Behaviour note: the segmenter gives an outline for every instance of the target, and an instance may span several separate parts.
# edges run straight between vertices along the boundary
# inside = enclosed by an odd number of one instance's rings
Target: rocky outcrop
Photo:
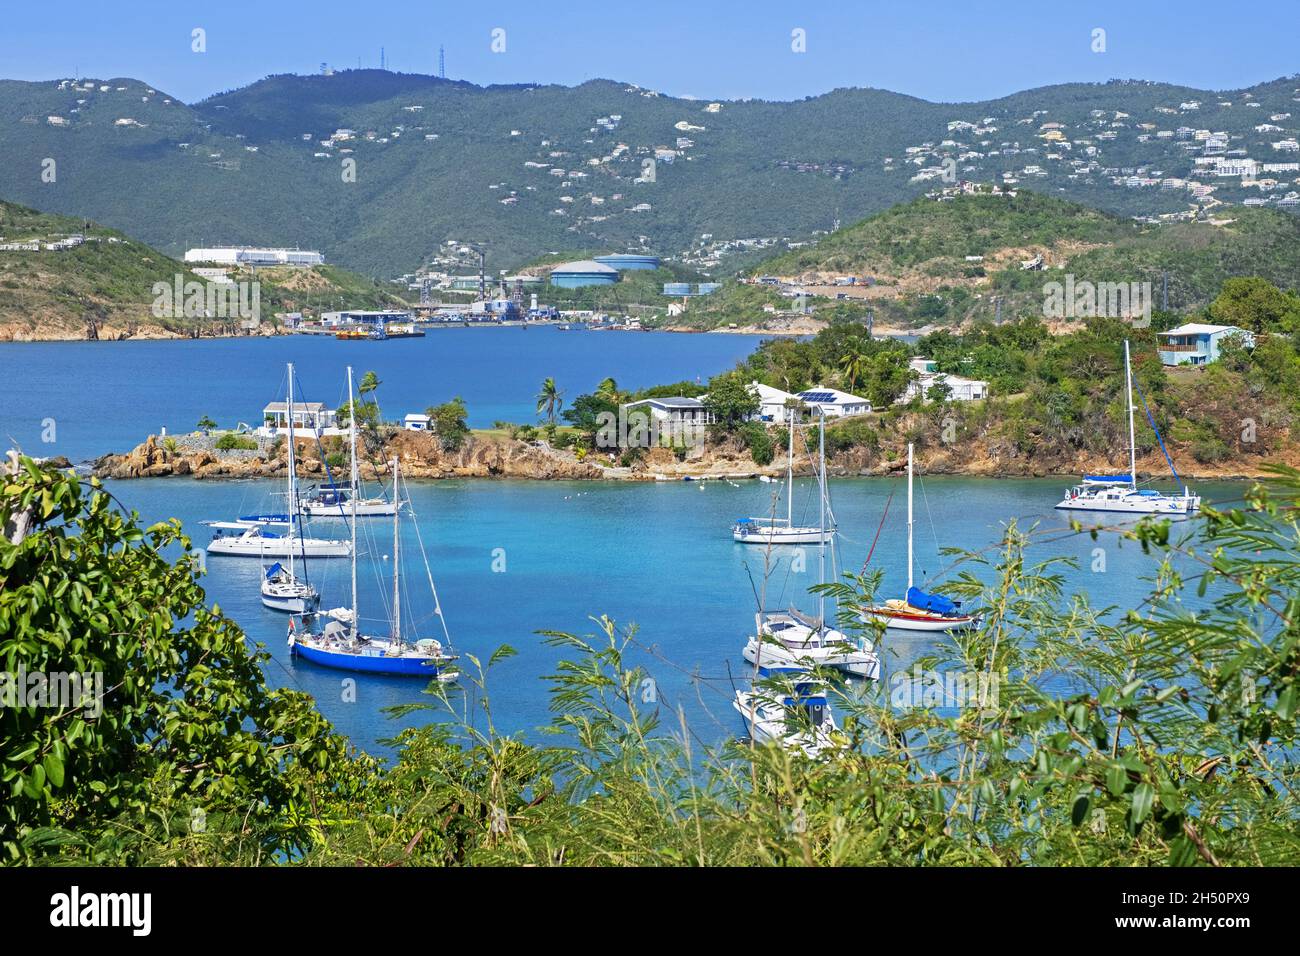
[[[379,448],[371,449],[359,466],[363,478],[372,479],[388,476],[387,460],[398,457],[407,478],[469,478],[591,479],[623,476],[609,473],[628,469],[608,469],[547,446],[496,437],[469,436],[458,450],[443,451],[431,433],[397,432]],[[285,477],[287,470],[287,454],[283,442],[257,450],[192,448],[184,436],[171,441],[152,436],[125,455],[107,455],[95,462],[94,475],[122,479],[178,475],[199,478]],[[314,439],[296,442],[298,476],[307,479],[324,479],[328,471],[336,479],[346,474],[345,459],[337,458],[328,470]]]

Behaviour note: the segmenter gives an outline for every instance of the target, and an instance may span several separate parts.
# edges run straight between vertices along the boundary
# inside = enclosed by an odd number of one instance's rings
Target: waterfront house
[[[337,427],[335,411],[321,402],[294,402],[292,417],[295,431],[312,431],[318,435],[336,435],[343,434],[343,430]],[[287,432],[289,421],[287,403],[282,401],[267,404],[263,411],[263,425],[258,429],[258,433],[267,436],[275,436]]]
[[[916,373],[901,396],[896,400],[896,404],[907,404],[919,395],[923,401],[927,401],[931,389],[937,385],[945,385],[948,390],[948,401],[970,401],[987,398],[988,394],[988,382],[971,379],[956,375],[939,372],[934,361],[923,357],[916,357],[909,362],[909,368]]]
[[[1158,334],[1162,340],[1158,347],[1161,363],[1167,366],[1188,365],[1200,366],[1215,361],[1219,358],[1222,343],[1231,336],[1240,336],[1246,348],[1254,348],[1254,338],[1251,333],[1236,327],[1193,323],[1189,323]]]
[[[685,442],[690,444],[703,438],[703,428],[713,422],[713,417],[702,399],[677,396],[644,399],[621,406],[630,430],[635,420],[632,415],[637,412],[649,414],[659,443]]]
[[[873,409],[870,401],[833,388],[819,385],[797,394],[797,398],[805,404],[819,410],[828,418],[847,417],[870,413]]]
[[[426,431],[430,430],[430,424],[431,420],[429,415],[421,413],[410,413],[405,416],[404,421],[404,429],[414,431]]]
[[[800,401],[796,395],[768,385],[754,381],[748,387],[749,392],[758,398],[760,406],[758,416],[759,420],[767,422],[784,422],[789,420],[788,410],[791,404],[797,405]]]

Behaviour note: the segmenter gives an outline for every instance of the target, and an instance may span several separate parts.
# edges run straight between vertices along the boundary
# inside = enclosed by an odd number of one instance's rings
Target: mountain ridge
[[[983,101],[947,104],[872,88],[845,88],[794,101],[682,99],[605,78],[571,86],[532,84],[479,85],[413,73],[358,69],[326,75],[278,74],[188,105],[138,80],[0,81],[0,148],[16,160],[0,171],[0,194],[38,206],[93,216],[177,256],[188,246],[234,243],[316,246],[333,261],[374,276],[393,277],[434,261],[448,242],[478,241],[488,248],[490,270],[509,269],[549,251],[576,247],[650,251],[702,271],[726,274],[745,264],[750,243],[761,249],[801,242],[925,192],[948,160],[960,179],[1014,178],[1119,215],[1171,215],[1190,207],[1187,192],[1117,185],[1128,169],[1186,178],[1193,168],[1188,150],[1138,131],[1141,123],[1226,130],[1233,145],[1272,160],[1270,142],[1300,131],[1300,85],[1286,77],[1222,93],[1151,81],[1057,84]],[[1068,149],[1044,139],[1039,126],[1056,121],[1074,137]],[[60,182],[46,185],[33,172],[46,157],[60,164]],[[1210,184],[1233,202],[1257,193],[1223,179]],[[1281,176],[1269,202],[1280,200],[1293,183]],[[342,176],[348,158],[356,162],[353,182]],[[1256,133],[1266,123],[1281,132]]]

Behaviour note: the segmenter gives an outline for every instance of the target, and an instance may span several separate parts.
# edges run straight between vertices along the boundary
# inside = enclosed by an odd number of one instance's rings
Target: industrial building
[[[276,248],[230,247],[192,248],[186,251],[184,261],[188,263],[207,263],[215,265],[236,266],[294,266],[307,267],[325,264],[323,255],[317,251]]]
[[[576,288],[597,285],[610,285],[618,282],[619,274],[617,269],[593,260],[583,260],[573,262],[563,263],[554,267],[550,274],[550,282],[552,286],[567,288]]]
[[[327,327],[358,326],[372,326],[381,327],[394,322],[410,323],[414,317],[410,311],[392,310],[375,311],[369,310],[341,310],[321,313],[321,325]]]

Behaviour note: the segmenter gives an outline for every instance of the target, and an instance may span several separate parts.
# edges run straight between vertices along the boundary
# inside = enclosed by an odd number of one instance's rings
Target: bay
[[[467,401],[470,427],[487,429],[496,421],[537,422],[535,397],[544,378],[553,377],[568,400],[591,390],[607,376],[628,390],[681,381],[704,381],[748,356],[762,339],[753,335],[644,332],[561,332],[552,327],[493,327],[468,329],[433,329],[422,339],[350,342],[314,335],[187,340],[0,344],[0,442],[17,442],[27,454],[42,457],[61,455],[76,462],[130,449],[164,427],[172,434],[192,431],[201,417],[209,416],[222,427],[260,424],[263,405],[285,397],[286,362],[296,363],[298,399],[338,406],[345,402],[345,368],[352,364],[358,377],[374,369],[383,383],[376,394],[386,418],[397,419],[460,395]]]
[[[536,739],[536,729],[549,721],[547,680],[562,655],[536,632],[545,629],[595,635],[594,617],[605,615],[638,631],[629,655],[654,683],[644,686],[667,725],[677,728],[680,713],[698,741],[714,742],[742,731],[729,702],[736,687],[746,686],[749,668],[739,653],[754,624],[757,589],[770,609],[797,602],[806,610],[817,610],[806,589],[818,579],[818,548],[778,549],[765,577],[764,549],[733,544],[729,526],[738,515],[769,513],[775,484],[724,481],[636,483],[451,480],[410,483],[412,498],[455,650],[471,671],[468,654],[485,662],[503,644],[518,652],[492,668],[486,682],[495,729]],[[915,530],[918,584],[935,583],[967,567],[984,577],[989,572],[938,554],[942,546],[991,553],[1010,521],[1039,529],[1031,557],[1069,556],[1078,567],[1063,569],[1067,594],[1086,594],[1097,607],[1137,608],[1148,593],[1158,560],[1113,533],[1071,535],[1067,518],[1053,510],[1064,486],[1059,480],[994,480],[935,476],[918,481]],[[216,557],[207,560],[206,594],[272,654],[265,673],[273,684],[306,690],[324,714],[362,749],[379,753],[400,727],[443,718],[422,712],[394,722],[382,708],[425,700],[422,682],[333,671],[294,661],[288,653],[285,616],[261,607],[258,589],[259,561]],[[886,569],[881,596],[901,595],[906,583],[905,486],[901,478],[833,479],[830,487],[840,532],[839,564],[860,569],[878,528],[882,529],[871,566]],[[176,516],[200,545],[207,539],[202,519],[225,518],[266,507],[281,485],[266,481],[221,482],[171,478],[107,482],[114,495],[148,522]],[[381,616],[389,579],[390,524],[383,519],[364,520],[360,578],[362,617]],[[885,649],[886,672],[906,669],[944,637],[889,632]],[[348,561],[314,561],[308,571],[322,589],[324,608],[348,603]],[[404,601],[423,622],[418,636],[441,637],[420,565]],[[480,690],[467,680],[450,697],[484,730]],[[815,522],[817,500],[813,481],[796,482],[795,513]],[[1224,483],[1197,486],[1208,502],[1239,500],[1244,485]],[[314,521],[312,534],[344,536],[342,521]],[[414,526],[404,521],[403,554],[419,555]]]

